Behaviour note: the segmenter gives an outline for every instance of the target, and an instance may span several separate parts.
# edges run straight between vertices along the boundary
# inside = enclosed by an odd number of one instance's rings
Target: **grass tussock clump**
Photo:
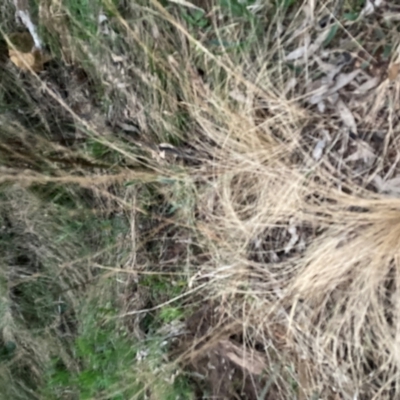
[[[9,398],[193,399],[197,398],[292,399],[391,399],[399,397],[398,338],[398,238],[400,234],[398,144],[399,71],[397,5],[377,1],[275,2],[172,2],[68,1],[64,3],[36,0],[29,7],[29,13],[51,58],[39,71],[23,70],[8,57],[7,48],[15,46],[9,39],[17,31],[30,29],[14,18],[11,2],[1,9],[5,54],[0,60],[1,194],[0,268],[1,286],[0,378]]]

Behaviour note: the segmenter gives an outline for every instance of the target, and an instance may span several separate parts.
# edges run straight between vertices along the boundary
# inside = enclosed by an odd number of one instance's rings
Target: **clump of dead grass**
[[[325,398],[337,395],[343,398],[393,398],[398,394],[397,333],[397,269],[399,214],[393,188],[388,190],[393,196],[377,192],[369,183],[378,175],[390,170],[390,177],[396,177],[397,163],[389,160],[387,148],[396,141],[396,134],[386,133],[384,147],[379,147],[364,136],[351,143],[353,117],[359,132],[370,129],[369,116],[358,111],[363,100],[368,111],[368,97],[362,100],[352,97],[351,89],[339,94],[347,100],[346,113],[334,106],[317,114],[297,96],[279,95],[279,67],[267,61],[273,51],[285,52],[289,40],[276,50],[273,44],[253,62],[254,80],[241,75],[239,79],[226,63],[226,70],[232,80],[221,91],[210,91],[205,83],[202,101],[197,103],[192,114],[206,136],[213,144],[209,151],[214,155],[209,163],[210,177],[199,199],[199,205],[204,221],[199,221],[199,231],[210,244],[212,251],[211,261],[204,267],[204,277],[211,279],[210,288],[212,298],[225,306],[234,318],[243,322],[242,332],[251,347],[256,342],[267,354],[272,350],[281,355],[285,363],[294,363],[295,379],[300,386],[299,392],[307,397],[317,393]],[[389,101],[392,91],[397,91],[398,82],[391,83],[382,76],[376,92],[385,109],[379,118],[375,115],[373,129],[386,131],[388,118],[392,133],[396,130]],[[332,145],[322,158],[312,153],[324,129],[329,133]],[[282,375],[275,383],[283,398],[290,396],[290,387],[282,385]],[[364,145],[371,149],[370,155],[363,156],[357,148]],[[296,87],[303,93],[305,82],[296,77]],[[284,347],[277,350],[277,342],[284,340]],[[237,103],[227,98],[232,92]],[[266,375],[272,366],[266,361]],[[316,64],[308,65],[311,74]],[[302,376],[302,369],[309,371]]]

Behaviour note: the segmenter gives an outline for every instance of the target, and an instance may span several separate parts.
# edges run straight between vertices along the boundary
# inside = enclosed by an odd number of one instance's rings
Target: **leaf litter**
[[[366,69],[361,59],[368,59],[368,55],[373,51],[373,47],[365,43],[366,48],[361,51],[357,46],[352,36],[339,29],[340,37],[339,48],[330,49],[323,44],[329,33],[331,27],[326,27],[319,31],[308,22],[306,32],[296,38],[299,46],[286,54],[285,61],[300,66],[306,65],[308,71],[302,84],[299,77],[287,81],[283,94],[294,96],[293,91],[301,96],[305,96],[306,102],[320,114],[327,118],[331,118],[331,125],[335,125],[336,131],[329,129],[331,137],[336,136],[339,142],[342,135],[342,144],[340,152],[334,155],[334,149],[330,149],[330,156],[340,160],[341,164],[363,162],[366,167],[361,174],[368,180],[368,174],[373,173],[372,168],[378,157],[384,157],[385,161],[391,163],[386,156],[390,153],[387,146],[380,140],[373,130],[382,132],[386,128],[391,129],[388,110],[382,111],[389,104],[396,104],[391,87],[395,83],[400,72],[400,62],[394,61],[386,67],[384,63],[380,61],[380,56],[370,59],[369,65]],[[359,15],[363,18],[369,18],[384,6],[386,2],[378,1],[367,1]],[[325,138],[317,138],[311,156],[316,161],[321,159],[327,143]],[[354,176],[359,177],[360,172],[357,167],[354,171]],[[292,47],[295,40],[290,39],[288,42]],[[371,138],[375,138],[375,142],[370,142]],[[388,168],[380,164],[380,168]]]

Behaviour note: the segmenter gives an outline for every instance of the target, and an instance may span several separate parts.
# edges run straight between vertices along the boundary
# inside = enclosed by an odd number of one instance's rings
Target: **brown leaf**
[[[371,77],[366,80],[368,81],[366,81],[357,88],[353,93],[358,95],[367,93],[370,90],[376,87],[380,82],[380,77],[378,76],[374,76],[376,77]]]
[[[24,71],[27,71],[32,70],[35,64],[35,57],[33,53],[25,53],[10,49],[9,52],[10,61],[20,69]]]
[[[226,357],[235,364],[250,373],[256,375],[261,375],[266,368],[266,362],[264,358],[260,352],[254,350],[250,350],[244,351],[244,349],[231,341],[227,340],[221,340],[219,343],[219,348]]]
[[[341,100],[340,100],[336,103],[336,107],[340,117],[344,123],[354,134],[357,134],[357,125],[354,117],[352,113],[345,103]]]
[[[361,71],[360,69],[357,69],[349,73],[342,73],[335,79],[336,81],[334,85],[329,90],[329,94],[331,94],[335,93],[353,81]]]
[[[8,39],[9,41],[9,49],[8,51],[11,62],[23,71],[29,71],[40,72],[43,68],[44,64],[51,60],[51,57],[42,50],[35,47],[35,42],[30,33],[28,32],[17,32],[9,35]]]
[[[30,52],[23,52],[13,49],[9,49],[9,55],[11,62],[23,71],[28,71],[39,72],[43,70],[43,65],[52,59],[49,55],[45,54],[40,50],[36,49]]]
[[[388,76],[389,80],[394,81],[397,77],[399,75],[400,69],[400,63],[397,63],[390,65],[388,69]]]
[[[357,142],[357,148],[355,152],[346,158],[346,161],[354,161],[363,160],[364,163],[368,165],[372,164],[376,157],[372,147],[367,143],[363,142]]]
[[[388,194],[396,197],[400,196],[400,176],[397,176],[391,179],[385,181],[378,175],[376,175],[372,181],[379,192]]]

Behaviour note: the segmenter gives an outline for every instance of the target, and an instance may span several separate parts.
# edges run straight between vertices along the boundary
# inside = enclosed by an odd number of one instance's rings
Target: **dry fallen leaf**
[[[23,71],[28,71],[39,72],[43,70],[44,64],[51,60],[50,56],[43,53],[39,50],[35,50],[31,52],[27,53],[21,52],[16,50],[10,49],[9,51],[9,55],[11,62]]]
[[[297,48],[288,54],[285,58],[286,61],[291,61],[296,60],[303,56],[305,53],[307,49],[307,47],[306,46],[302,46]]]
[[[249,101],[245,93],[242,92],[237,89],[235,89],[229,92],[229,95],[231,98],[239,103],[245,104]]]
[[[371,165],[374,160],[375,160],[376,156],[372,148],[368,143],[364,142],[358,142],[357,144],[357,148],[355,152],[346,158],[346,161],[355,161],[362,160],[365,164],[370,165]]]
[[[370,78],[358,87],[353,93],[358,95],[363,94],[376,87],[380,82],[380,77],[376,76],[371,78]]]
[[[47,62],[51,60],[51,57],[42,50],[35,47],[34,41],[29,32],[23,32],[21,33],[15,33],[10,35],[9,38],[10,45],[8,51],[11,62],[23,71],[30,71],[39,72],[43,69],[43,65]]]
[[[20,69],[24,71],[27,71],[34,68],[35,62],[35,57],[33,53],[25,53],[10,49],[9,51],[9,55],[10,59],[14,65],[15,65]]]
[[[357,69],[349,73],[341,73],[337,75],[341,68],[332,68],[330,72],[328,69],[328,64],[322,63],[320,67],[322,66],[324,71],[328,72],[327,76],[314,82],[309,86],[309,90],[313,92],[312,96],[308,100],[309,103],[313,105],[318,105],[319,112],[324,112],[325,110],[323,105],[321,109],[321,102],[325,99],[331,97],[332,103],[336,103],[336,96],[338,91],[354,81],[354,80],[362,70]]]
[[[323,154],[324,149],[326,145],[326,140],[324,139],[320,140],[319,140],[313,150],[312,155],[313,159],[317,161],[319,161],[321,158]]]
[[[333,77],[337,75],[343,67],[345,65],[341,64],[337,65],[329,63],[324,61],[317,55],[316,56],[315,54],[314,59],[318,64],[319,70],[329,76],[333,76],[327,81],[331,82],[333,79]]]
[[[355,134],[357,134],[357,125],[354,117],[352,113],[342,100],[339,100],[336,104],[337,110],[344,124]]]
[[[325,99],[326,95],[328,92],[329,88],[329,84],[323,84],[321,80],[319,80],[310,85],[310,92],[312,92],[313,93],[309,99],[310,100],[308,100],[310,104],[315,105],[322,101],[324,99]]]
[[[379,192],[384,193],[395,196],[399,196],[400,194],[400,176],[396,176],[396,177],[385,181],[378,175],[376,175],[372,181],[375,186],[378,190]]]
[[[322,114],[323,113],[326,111],[326,105],[324,101],[322,100],[320,100],[317,104],[318,111]]]
[[[388,76],[389,80],[394,81],[397,77],[399,75],[400,69],[400,63],[397,63],[390,65],[388,69]]]
[[[373,2],[369,0],[367,0],[365,3],[364,7],[361,12],[362,17],[363,16],[366,16],[372,14],[374,12],[375,8]]]
[[[329,89],[328,94],[332,94],[338,91],[353,81],[361,71],[360,69],[357,69],[349,73],[343,73],[338,76],[334,85]]]
[[[370,15],[374,13],[376,9],[383,5],[383,0],[367,0],[365,3],[364,7],[361,12],[360,15],[362,16],[366,16]]]
[[[304,58],[301,63],[306,63],[309,58],[319,49],[327,37],[330,31],[331,30],[327,29],[322,31],[312,44],[307,44],[297,48],[285,56],[285,61],[293,61],[297,59],[298,63],[300,58]],[[307,41],[309,40],[304,40]]]
[[[261,375],[266,367],[266,363],[261,353],[255,350],[251,351],[246,351],[241,347],[229,340],[221,340],[219,343],[219,348],[224,355],[231,361],[235,364],[244,369],[248,372],[254,375]]]

